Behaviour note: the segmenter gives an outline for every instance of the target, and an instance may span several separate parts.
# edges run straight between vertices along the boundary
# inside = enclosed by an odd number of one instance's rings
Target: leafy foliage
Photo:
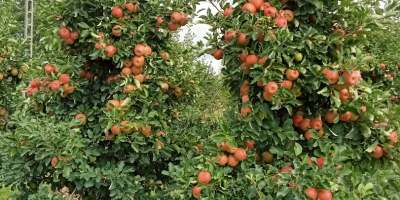
[[[392,90],[397,87],[393,84],[375,83],[372,73],[378,65],[373,59],[385,59],[386,52],[378,45],[374,46],[371,40],[381,44],[381,40],[372,37],[377,34],[384,34],[387,21],[396,24],[397,15],[395,3],[390,3],[385,10],[374,9],[374,5],[380,6],[379,2],[363,1],[357,3],[348,1],[301,1],[270,1],[271,5],[264,6],[265,11],[257,11],[253,4],[242,1],[234,1],[235,8],[221,0],[219,6],[225,10],[214,16],[209,9],[206,16],[202,16],[203,22],[212,25],[212,33],[207,38],[212,47],[208,51],[217,59],[221,59],[225,67],[222,71],[224,80],[238,108],[226,113],[221,128],[212,135],[202,156],[192,158],[188,157],[187,165],[176,165],[170,171],[170,175],[180,181],[174,185],[183,189],[190,186],[182,180],[190,178],[192,187],[196,186],[195,175],[202,171],[210,171],[212,175],[211,185],[197,184],[203,188],[200,197],[219,199],[231,198],[266,199],[306,199],[305,189],[314,187],[318,193],[324,189],[332,192],[334,199],[356,199],[397,198],[400,191],[396,185],[399,173],[397,156],[399,152],[397,140],[399,107],[390,100]],[[228,166],[219,166],[217,155],[236,156],[235,148],[245,148],[248,156],[237,165],[228,161]],[[367,55],[370,48],[380,52],[376,57]],[[390,180],[386,182],[378,177],[391,172]],[[328,74],[337,74],[337,78],[329,79]],[[281,172],[288,166],[294,171]],[[186,172],[186,178],[182,178],[182,171]],[[254,141],[254,147],[246,143]],[[393,53],[394,61],[399,54]],[[389,181],[391,186],[384,187]],[[290,84],[281,83],[287,80]],[[390,73],[398,74],[397,70]],[[265,164],[259,163],[260,158]]]
[[[29,58],[26,51],[28,44],[23,38],[23,23],[24,17],[22,10],[23,6],[22,1],[16,0],[11,0],[13,1],[0,2],[0,12],[4,14],[0,16],[0,24],[2,24],[2,29],[0,32],[0,117],[2,121],[1,126],[6,123],[9,113],[12,113],[15,109],[13,102],[18,101],[16,89],[17,86],[25,75],[29,68],[28,64]],[[7,15],[4,13],[16,13],[12,15]],[[6,113],[6,115],[2,114]]]
[[[257,1],[233,1],[235,8],[225,1],[211,1],[214,6],[225,10],[213,15],[209,8],[200,21],[212,26],[206,47],[203,43],[192,44],[193,36],[188,34],[181,43],[174,31],[193,19],[199,1],[166,1],[162,0],[133,2],[117,1],[36,1],[34,51],[32,60],[26,55],[27,43],[21,38],[23,2],[15,1],[1,2],[0,10],[5,13],[14,12],[18,14],[0,16],[1,24],[12,24],[0,34],[1,54],[0,73],[7,74],[17,68],[17,75],[0,79],[1,109],[8,111],[2,117],[7,122],[1,129],[1,183],[17,191],[13,196],[22,199],[187,199],[191,198],[218,199],[316,199],[306,194],[306,189],[315,189],[316,195],[326,192],[332,193],[334,199],[400,199],[398,159],[399,149],[397,137],[400,126],[400,108],[397,97],[398,93],[397,44],[395,32],[398,28],[398,6],[396,1],[387,1],[383,9],[380,1],[367,0],[358,2],[323,0],[272,1],[260,11],[253,9]],[[223,62],[222,77],[212,73],[207,63],[198,59],[206,51]],[[211,180],[201,184],[198,177],[205,171],[210,172]],[[221,89],[222,85],[229,89],[229,94]],[[19,95],[26,90],[26,100]]]
[[[20,192],[14,195],[24,199],[43,199],[49,185],[54,192],[64,187],[86,199],[131,199],[137,196],[141,199],[162,198],[162,188],[171,179],[160,172],[168,168],[168,163],[180,163],[179,156],[196,153],[197,140],[213,131],[216,127],[215,120],[200,120],[200,112],[209,112],[195,109],[196,98],[204,98],[205,85],[214,85],[217,81],[204,62],[197,60],[201,47],[178,41],[176,35],[167,28],[172,11],[177,11],[186,14],[189,18],[196,6],[197,1],[184,1],[172,4],[167,1],[140,2],[139,6],[140,12],[131,13],[122,3],[83,1],[56,2],[37,1],[38,8],[36,32],[34,41],[39,43],[34,57],[30,62],[31,66],[29,75],[33,80],[28,84],[21,82],[14,96],[18,97],[22,89],[26,89],[29,99],[12,102],[13,106],[21,108],[9,114],[10,119],[2,134],[0,144],[4,149],[1,154],[2,166],[2,183]],[[121,68],[131,67],[125,62],[140,54],[134,53],[136,44],[145,44],[151,48],[152,53],[144,56],[145,64],[138,74],[121,74]],[[72,44],[67,45],[58,33],[65,26],[72,32],[77,32],[79,36]],[[117,52],[111,56],[104,47],[96,50],[95,44],[100,42],[117,47]],[[125,20],[112,16],[112,9],[115,5],[124,8]],[[123,27],[118,37],[113,34],[114,24],[119,24]],[[123,106],[114,106],[107,103],[113,99],[118,100]],[[133,92],[124,92],[124,88],[130,84],[135,88]],[[156,16],[164,17],[164,23],[157,25]],[[47,198],[58,199],[60,195],[52,192]],[[169,53],[169,60],[161,57],[164,52]],[[114,132],[114,128],[125,129],[123,133]],[[59,80],[64,82],[58,89],[57,84]],[[84,119],[75,116],[83,113]],[[191,114],[194,110],[199,115]]]

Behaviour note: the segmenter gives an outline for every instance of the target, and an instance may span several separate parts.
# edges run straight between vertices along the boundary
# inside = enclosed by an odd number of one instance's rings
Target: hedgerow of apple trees
[[[28,54],[25,50],[28,46],[28,43],[22,38],[23,34],[22,24],[23,26],[23,12],[21,12],[21,7],[17,6],[16,1],[8,1],[6,2],[0,2],[0,13],[5,13],[0,16],[0,24],[2,24],[0,34],[0,121],[0,130],[6,124],[10,113],[12,113],[15,107],[13,102],[18,100],[18,96],[21,97],[19,92],[16,96],[17,91],[15,89],[22,79],[26,74],[28,70],[28,63],[29,59]],[[13,15],[4,15],[6,13],[18,13]]]
[[[214,2],[214,7],[223,9],[214,16],[209,9],[207,16],[202,16],[203,22],[212,26],[212,33],[207,38],[212,46],[210,53],[217,59],[222,59],[224,80],[238,108],[225,114],[220,131],[214,132],[200,156],[187,158],[187,162],[170,166],[170,170],[164,172],[173,178],[170,195],[178,199],[187,194],[188,187],[192,189],[192,196],[196,198],[229,199],[314,199],[326,200],[337,199],[400,199],[398,160],[398,139],[400,106],[391,103],[391,88],[379,83],[375,83],[371,74],[379,65],[376,61],[381,58],[366,54],[372,45],[369,41],[373,35],[385,28],[384,22],[398,19],[394,7],[388,7],[379,14],[373,10],[383,2],[363,1],[328,1],[322,0],[272,1],[253,0],[249,1],[233,1],[233,7],[224,1]],[[381,55],[386,53],[387,49],[380,49]]]
[[[399,79],[395,77],[399,74],[397,73],[400,69],[399,50],[397,47],[399,46],[399,42],[397,39],[397,33],[400,29],[400,24],[391,20],[385,19],[386,16],[391,16],[396,15],[396,12],[385,12],[392,10],[398,11],[400,8],[396,2],[391,2],[393,3],[388,4],[383,8],[376,8],[377,15],[373,16],[379,19],[383,19],[383,23],[385,24],[385,28],[380,31],[374,32],[370,39],[371,44],[368,49],[368,53],[375,58],[375,63],[373,72],[371,71],[372,80],[377,83],[382,83],[384,88],[389,88],[392,94],[391,99],[394,102],[398,104],[399,102],[399,97],[400,87],[398,87],[399,83]]]
[[[37,25],[36,36],[45,50],[32,60],[32,79],[25,89],[28,99],[23,102],[15,103],[20,109],[14,112],[1,137],[2,158],[1,183],[19,191],[20,198],[25,198],[43,188],[44,184],[51,185],[53,190],[67,187],[71,193],[78,194],[85,199],[164,199],[164,186],[171,178],[162,174],[162,170],[167,170],[168,163],[179,163],[182,155],[192,155],[201,150],[202,144],[198,143],[199,138],[209,134],[215,126],[215,120],[208,118],[201,120],[200,115],[194,116],[184,112],[191,110],[184,105],[190,106],[203,91],[204,84],[213,84],[212,74],[206,72],[207,66],[197,60],[197,47],[182,46],[172,38],[174,33],[180,26],[185,26],[192,17],[198,1],[159,1],[139,2],[67,1],[63,2],[53,1],[46,2],[39,1],[41,17],[48,13],[46,20]],[[182,126],[186,123],[194,127]]]

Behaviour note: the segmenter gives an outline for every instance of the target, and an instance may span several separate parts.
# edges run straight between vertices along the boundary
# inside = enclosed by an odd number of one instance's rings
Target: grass
[[[12,193],[11,188],[5,187],[3,188],[1,188],[0,191],[0,200],[9,200],[11,195],[15,192],[13,192]]]

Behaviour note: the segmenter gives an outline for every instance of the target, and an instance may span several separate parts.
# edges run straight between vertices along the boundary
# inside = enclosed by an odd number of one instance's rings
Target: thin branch
[[[127,134],[125,134],[126,138],[127,138],[129,143],[131,144],[132,143]]]
[[[69,199],[71,199],[71,198],[74,194],[75,190],[76,192],[76,186],[75,188],[71,194]]]
[[[222,11],[220,10],[219,10],[217,6],[214,4],[212,0],[209,0],[209,1],[213,6],[215,8],[220,12]]]

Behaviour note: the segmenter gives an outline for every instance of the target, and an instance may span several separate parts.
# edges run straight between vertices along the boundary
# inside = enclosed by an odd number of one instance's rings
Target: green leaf
[[[292,131],[293,129],[293,120],[291,119],[289,119],[285,121],[283,127],[283,131],[286,131],[284,132],[288,131]]]
[[[81,38],[84,38],[88,36],[89,34],[89,30],[83,30],[80,35]]]
[[[81,22],[77,24],[79,25],[79,26],[86,29],[89,29],[89,27],[85,22]]]
[[[360,61],[363,63],[372,63],[374,60],[375,59],[371,56],[366,56]]]
[[[296,19],[294,19],[294,21],[295,27],[299,27],[299,21]]]
[[[340,183],[343,185],[343,189],[344,188],[347,189],[345,188],[350,188],[350,183],[347,179],[343,177],[339,177],[338,179],[338,183]]]
[[[151,111],[148,115],[149,118],[153,118],[154,116],[158,116],[158,112],[156,111]]]
[[[334,93],[333,97],[332,95],[331,98],[331,104],[334,105],[335,108],[339,108],[341,106],[341,102],[339,98],[340,96],[339,92],[335,90]]]
[[[277,193],[277,197],[283,196],[282,197],[287,195],[289,192],[289,188],[287,187],[281,187]]]
[[[121,171],[122,171],[123,167],[124,169],[125,163],[124,162],[120,162],[118,165],[118,170]]]
[[[256,40],[259,34],[258,32],[252,32],[251,35],[252,40]]]
[[[255,195],[256,191],[256,187],[255,189],[254,185],[250,185],[248,188],[248,190],[246,192],[246,196],[250,199],[252,199]]]
[[[131,100],[132,99],[128,97],[128,99],[127,97],[121,105],[122,106],[128,106]]]
[[[340,122],[335,124],[334,124],[331,129],[336,135],[339,134],[343,133],[345,126],[344,128],[344,123]]]
[[[268,104],[264,103],[260,108],[260,110],[264,115],[267,119],[274,119],[273,115],[272,114],[270,109],[269,108]]]
[[[269,151],[271,152],[269,153],[276,154],[280,154],[280,150],[274,146],[272,147],[271,147]]]
[[[221,124],[220,122],[220,127],[223,132],[226,133],[228,132],[228,128],[226,124],[222,122]]]
[[[357,189],[360,194],[363,194],[365,192],[364,189],[363,184],[362,183],[358,185],[358,189]]]
[[[297,156],[301,154],[303,149],[301,145],[297,143],[295,143],[295,148],[294,149],[296,157]]]
[[[375,147],[378,145],[379,141],[375,141],[373,144],[368,147],[365,151],[370,153],[374,151]]]
[[[367,191],[374,188],[374,184],[370,183],[368,183],[364,186],[364,190]]]
[[[381,19],[384,19],[384,16],[380,15],[373,14],[375,15],[371,15],[371,18],[374,19],[379,19],[377,20]],[[377,28],[377,26],[373,26],[374,23],[371,23],[366,25],[368,29],[369,28]]]
[[[318,91],[318,94],[320,94],[326,97],[330,96],[329,95],[328,87],[324,87],[322,90]]]
[[[365,123],[361,123],[363,124],[360,124],[360,130],[363,135],[365,138],[369,138],[371,135],[371,130]]]
[[[140,88],[140,84],[141,85],[139,81],[136,79],[134,81],[136,88]],[[160,85],[163,86],[163,85],[164,84]],[[145,89],[145,91],[146,91],[146,90]]]
[[[220,144],[226,140],[226,138],[224,134],[214,134],[216,135],[212,135],[212,140],[218,144]]]
[[[94,185],[94,181],[93,180],[89,180],[85,182],[84,185],[86,188],[92,187]]]
[[[262,181],[258,183],[258,189],[261,190],[267,185],[266,181]]]
[[[137,153],[139,152],[139,145],[135,143],[132,143],[131,146],[133,150]]]
[[[319,0],[313,0],[312,3],[319,9],[321,9],[322,5],[323,7],[323,2]]]
[[[237,145],[233,139],[232,137],[232,140],[229,140],[228,138],[227,144],[233,148],[237,148]]]
[[[344,176],[348,175],[352,173],[352,169],[346,167],[342,167],[342,168],[338,170],[338,174],[340,175],[344,175]]]
[[[72,172],[72,168],[70,166],[66,166],[65,168],[64,166],[63,173],[64,178],[65,177],[69,177],[71,172]]]

